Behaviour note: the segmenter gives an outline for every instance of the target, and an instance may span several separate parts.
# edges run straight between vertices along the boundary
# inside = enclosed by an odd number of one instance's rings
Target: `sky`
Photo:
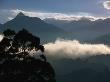
[[[13,18],[14,18],[14,16],[20,12],[22,12],[26,14],[27,15],[34,17],[40,17],[42,19],[51,17],[49,18],[61,18],[59,19],[65,18],[72,19],[70,18],[75,18],[83,16],[92,17],[109,17],[110,15],[110,0],[0,0],[0,23],[4,23],[9,20]]]

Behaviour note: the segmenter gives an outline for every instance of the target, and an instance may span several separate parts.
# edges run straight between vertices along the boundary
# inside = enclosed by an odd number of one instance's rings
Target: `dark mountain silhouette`
[[[0,28],[2,25],[3,24],[0,24]]]
[[[65,30],[74,35],[75,38],[82,39],[95,39],[97,37],[110,33],[110,18],[104,19],[105,20],[101,19],[93,21],[89,20],[91,19],[85,18],[81,18],[81,19],[77,21],[75,20],[67,21],[69,20],[61,20],[49,19],[45,19],[46,22],[57,26]]]
[[[109,77],[110,73],[108,69],[103,70],[103,72],[98,72],[90,68],[85,68],[78,70],[74,70],[72,73],[62,76],[60,81],[59,82],[61,81],[66,82],[75,82],[73,81],[78,82],[83,82],[81,81],[88,82],[109,82],[110,81]],[[106,67],[105,66],[105,68],[106,68]],[[65,79],[65,77],[66,77],[66,78]],[[73,78],[73,79],[72,80],[72,78]]]
[[[52,61],[52,65],[54,66],[56,73],[56,78],[58,82],[62,82],[60,81],[67,82],[83,82],[81,81],[88,82],[109,82],[110,80],[109,78],[110,74],[110,55],[108,54],[109,55],[105,55],[101,54],[103,55],[92,56],[87,58],[70,59],[66,58],[57,60],[56,61],[54,60]]]
[[[9,21],[2,26],[2,30],[9,28],[14,29],[12,30],[18,31],[23,28],[25,28],[34,34],[41,37],[41,39],[46,41],[47,40],[48,42],[48,38],[50,40],[54,40],[59,36],[64,36],[65,32],[65,31],[51,24],[46,23],[42,20],[40,18],[34,17],[30,17],[26,16],[22,13],[20,12],[15,18]]]
[[[26,16],[21,12],[15,17],[21,17]]]
[[[90,20],[86,18],[82,18],[79,20],[78,21],[74,20],[69,21],[67,20],[57,20],[53,18],[47,18],[49,19],[44,19],[44,21],[49,22],[47,23],[53,24],[67,31],[74,30],[72,29],[76,30],[74,29],[78,30],[86,28],[90,23],[91,25],[92,20],[91,22]],[[86,26],[86,27],[85,28],[85,26]],[[88,28],[89,28],[89,27],[88,26]]]
[[[97,39],[95,39],[90,42],[97,43],[102,43],[108,45],[110,45],[110,34],[107,34],[102,36],[95,38]]]

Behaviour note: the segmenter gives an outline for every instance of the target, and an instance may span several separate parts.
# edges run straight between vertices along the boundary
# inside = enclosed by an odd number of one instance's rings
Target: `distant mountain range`
[[[22,13],[20,12],[15,18],[7,22],[1,26],[2,31],[8,28],[13,29],[17,31],[23,28],[25,28],[31,32],[32,33],[38,36],[43,40],[41,41],[50,41],[54,40],[58,37],[62,37],[66,34],[65,31],[60,28],[59,28],[54,25],[46,23],[42,20],[40,18],[34,17],[30,17],[26,16]]]
[[[45,19],[44,21],[51,24],[56,25],[56,26],[61,28],[69,32],[70,33],[72,34],[70,35],[74,35],[76,39],[80,39],[84,40],[82,39],[86,40],[84,39],[88,40],[93,39],[100,36],[110,33],[110,18],[104,19],[105,20],[101,19],[93,21],[89,20],[91,19],[84,18],[80,18],[82,19],[75,21],[77,20],[70,20],[72,21],[66,20],[58,20],[51,18],[47,18],[49,19]]]
[[[94,44],[95,43],[102,43],[108,45],[110,45],[110,34],[108,34],[98,37],[94,40],[92,40]]]
[[[3,24],[0,24],[0,28],[2,25]]]
[[[15,18],[9,21],[2,25],[1,23],[0,26],[0,31],[2,31],[8,28],[13,29],[17,31],[23,28],[25,28],[37,36],[39,36],[43,42],[44,43],[51,42],[49,41],[54,41],[55,39],[59,37],[62,38],[77,39],[82,41],[86,41],[93,40],[97,42],[100,42],[97,40],[99,40],[102,42],[106,40],[104,39],[108,40],[105,42],[109,42],[109,38],[108,36],[109,36],[110,32],[110,18],[104,19],[105,20],[99,19],[100,20],[91,21],[90,19],[84,18],[80,18],[82,19],[75,21],[77,20],[70,20],[72,21],[66,20],[57,20],[53,18],[49,18],[42,20],[40,18],[36,17],[31,17],[25,16],[23,13],[19,13]],[[106,38],[104,37],[107,36],[108,38]]]
[[[105,55],[101,54],[103,55],[98,55],[85,58],[72,59],[68,59],[68,58],[58,60],[51,62],[54,67],[56,72],[56,76],[57,82],[83,82],[81,81],[88,82],[110,82],[110,77],[109,79],[110,73],[110,54],[106,55]]]

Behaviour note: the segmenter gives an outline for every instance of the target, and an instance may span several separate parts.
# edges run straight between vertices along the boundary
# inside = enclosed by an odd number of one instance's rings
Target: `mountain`
[[[66,35],[65,31],[60,28],[57,27],[51,24],[46,23],[42,20],[40,18],[34,17],[30,17],[26,16],[22,13],[20,12],[15,18],[11,20],[4,24],[3,23],[2,29],[4,30],[8,28],[13,29],[17,31],[23,28],[25,28],[34,34],[38,36],[43,40],[45,40],[49,41],[54,40],[58,37],[60,37],[64,36],[65,33]]]
[[[0,24],[0,28],[2,25],[3,24]]]
[[[0,24],[0,27],[2,27],[2,24]]]
[[[108,45],[110,45],[110,34],[108,34],[98,37],[94,40],[91,41],[94,43],[102,43]]]
[[[54,67],[56,72],[56,76],[57,82],[83,82],[81,81],[88,82],[109,82],[110,80],[109,78],[110,74],[110,54],[105,54],[107,55],[101,54],[99,55],[93,56],[85,58],[71,59],[67,58],[55,60],[51,61],[51,62]]]
[[[83,27],[86,28],[88,25],[92,24],[92,21],[90,21],[89,19],[86,18],[81,18],[80,20],[70,20],[70,21],[69,20],[57,20],[53,18],[47,18],[47,19],[44,19],[44,21],[46,21],[47,23],[53,24],[59,27],[69,31],[74,29],[74,30],[76,29],[76,30],[79,29],[80,30]],[[85,27],[86,26],[86,27]],[[80,28],[80,29],[79,29]]]
[[[71,73],[67,75],[62,76],[60,80],[57,82],[62,82],[60,81],[65,82],[83,82],[81,81],[86,82],[109,82],[110,81],[109,76],[110,75],[108,70],[104,69],[106,70],[103,70],[103,72],[98,72],[90,68],[84,68],[80,70],[76,70]],[[106,67],[105,66],[105,68],[106,68]],[[66,78],[65,79],[65,77],[66,77]]]
[[[2,26],[1,22],[0,25],[1,26]]]
[[[74,35],[76,39],[83,39],[86,40],[84,39],[88,40],[95,39],[97,37],[110,33],[110,26],[109,28],[110,24],[110,18],[104,19],[100,19],[93,21],[89,20],[91,19],[85,18],[84,17],[78,20],[58,20],[50,18],[43,20],[46,21],[48,23],[55,25],[58,27],[59,27],[65,30]]]

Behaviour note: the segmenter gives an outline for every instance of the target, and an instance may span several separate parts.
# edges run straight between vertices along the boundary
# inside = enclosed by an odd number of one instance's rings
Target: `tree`
[[[3,32],[4,36],[4,37],[0,43],[0,82],[31,82],[55,82],[55,75],[54,71],[52,67],[47,61],[45,55],[43,55],[43,53],[45,50],[44,45],[43,47],[40,43],[40,38],[35,36],[30,33],[25,29],[23,29],[17,33],[16,33],[12,30],[8,29]],[[29,54],[33,51],[34,51],[38,52],[36,51],[41,50],[42,54],[40,55],[40,59],[35,58]]]
[[[3,33],[5,37],[9,37],[15,35],[16,34],[15,31],[11,30],[12,29],[8,29],[3,32]]]

